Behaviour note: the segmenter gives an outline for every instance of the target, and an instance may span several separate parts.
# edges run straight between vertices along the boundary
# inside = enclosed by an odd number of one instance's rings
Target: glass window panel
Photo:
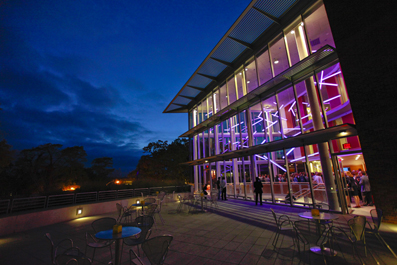
[[[201,122],[205,121],[208,117],[208,111],[207,100],[205,100],[201,103],[202,113],[202,118]]]
[[[269,170],[271,166],[271,163],[269,167],[269,160],[267,156],[267,154],[256,154],[255,157],[257,170],[258,172],[258,176],[262,182],[263,186],[263,190],[262,199],[265,201],[271,201],[272,199],[271,186],[270,181],[270,174]]]
[[[229,104],[230,104],[236,101],[236,92],[235,81],[234,76],[227,81],[228,100]]]
[[[254,59],[252,62],[248,64],[245,68],[245,72],[247,88],[247,93],[251,92],[252,91],[256,88],[258,87],[257,75],[256,70],[256,64]]]
[[[265,122],[264,127],[265,125],[265,132],[267,133],[267,137],[266,141],[262,142],[262,143],[274,141],[281,139],[281,134],[280,129],[279,118],[277,109],[277,105],[275,96],[272,96],[262,102],[262,108],[264,112],[264,116]]]
[[[298,100],[297,107],[299,108],[299,112],[301,117],[304,134],[305,133],[312,131],[313,127],[312,120],[311,110],[308,97],[307,94],[306,86],[304,81],[301,82],[295,85]],[[292,136],[294,136],[298,135],[301,133],[297,131],[295,135]],[[298,122],[299,117],[296,117],[296,121]]]
[[[324,70],[317,74],[319,82],[319,86],[321,93],[325,112],[327,117],[328,123],[330,127],[338,125],[345,123],[355,123],[353,117],[349,99],[347,93],[343,77],[338,63]]]
[[[218,112],[220,109],[220,97],[219,90],[216,90],[213,95],[214,105],[214,114]]]
[[[285,70],[289,68],[289,64],[287,56],[285,44],[284,39],[281,37],[270,44],[270,51],[272,66],[273,66],[274,76],[276,76],[281,73]]]
[[[269,157],[270,167],[273,173],[273,185],[274,195],[276,203],[285,203],[285,197],[288,193],[287,171],[285,165],[285,159],[283,158],[284,154],[283,150],[279,150],[279,151],[269,153]]]
[[[273,78],[273,76],[270,62],[269,57],[269,53],[267,49],[264,53],[257,58],[259,81],[259,85],[261,85]]]
[[[211,117],[213,114],[213,104],[212,97],[213,99],[212,95],[208,97],[206,101],[207,101],[208,111],[208,113],[207,118]]]
[[[284,31],[285,37],[284,37],[287,47],[289,56],[290,64],[293,65],[308,56],[308,52],[304,27],[302,22],[300,18],[295,21]]]
[[[223,133],[222,146],[223,152],[221,153],[224,153],[232,151],[231,144],[231,139],[230,124],[230,120],[228,119],[222,122],[223,128]]]
[[[264,143],[265,137],[263,116],[263,112],[261,110],[261,106],[260,102],[249,109],[251,117],[252,134],[253,140],[253,145],[259,145],[263,143]]]
[[[304,18],[305,27],[309,41],[309,45],[313,54],[315,52],[320,48],[327,44],[335,48],[335,45],[329,23],[328,19],[324,5],[321,5],[317,10],[313,11]]]
[[[245,94],[244,92],[245,88],[244,90],[243,77],[243,72],[242,70],[240,71],[236,74],[237,89],[238,93],[238,99],[242,98]]]
[[[222,85],[220,89],[220,109],[222,109],[228,106],[227,94],[226,83]]]
[[[301,131],[299,123],[297,120],[298,116],[296,103],[293,88],[291,87],[279,93],[278,92],[279,112],[280,118],[282,126],[283,133],[285,138],[290,137]]]

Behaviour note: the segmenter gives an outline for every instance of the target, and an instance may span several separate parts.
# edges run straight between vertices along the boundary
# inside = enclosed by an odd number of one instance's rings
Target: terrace
[[[303,219],[298,216],[304,209],[265,204],[261,206],[255,206],[254,202],[232,199],[226,201],[218,201],[218,208],[208,210],[204,213],[190,213],[182,206],[183,212],[177,213],[178,202],[172,202],[162,208],[162,215],[165,221],[163,226],[159,220],[153,228],[151,237],[166,234],[170,234],[174,236],[165,264],[296,264],[300,263],[309,264],[309,257],[312,264],[324,264],[322,256],[307,252],[303,255],[299,255],[297,248],[292,246],[293,242],[292,236],[281,235],[279,239],[280,248],[275,251],[272,244],[276,228],[274,219],[269,208],[274,209],[277,214],[286,214],[294,221]],[[91,222],[102,217],[117,217],[117,211],[106,214],[86,217],[33,229],[27,231],[6,236],[0,237],[0,256],[3,264],[51,264],[49,243],[43,235],[50,232],[55,242],[65,238],[71,238],[76,246],[85,252],[85,231],[91,231]],[[366,236],[368,249],[371,249],[380,264],[395,264],[396,260],[392,255],[374,236],[370,234]],[[327,260],[335,264],[360,264],[357,255],[353,256],[351,244],[341,240],[339,246],[335,243],[335,248],[338,252],[337,256]],[[397,225],[382,223],[381,232],[383,237],[393,250],[397,250]],[[111,260],[109,250],[105,248],[96,251],[94,264],[107,264]],[[346,228],[347,220],[351,219],[354,215],[338,215],[338,219],[334,221],[335,225]],[[365,258],[363,245],[359,242],[358,251],[366,264],[376,264],[370,254]],[[123,250],[122,264],[129,264],[129,247],[125,245]],[[93,252],[89,248],[87,254],[90,258]],[[361,214],[357,210],[354,214]]]

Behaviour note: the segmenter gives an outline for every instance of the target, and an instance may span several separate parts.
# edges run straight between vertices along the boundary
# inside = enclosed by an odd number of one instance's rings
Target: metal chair
[[[89,265],[92,263],[90,259],[85,256],[77,247],[73,247],[71,248],[66,250],[63,254],[56,256],[56,264],[59,265],[70,265],[74,264],[83,265]]]
[[[109,247],[111,256],[112,259],[112,253],[111,246],[114,241],[110,240],[100,240],[96,238],[91,234],[87,232],[86,233],[86,244],[85,255],[88,247],[93,248],[93,255],[91,260],[94,261],[95,252],[97,248],[102,248]],[[113,218],[109,217],[104,217],[106,218],[101,218],[94,221],[93,221],[91,225],[95,233],[102,231],[107,230],[113,229],[113,226],[117,224],[117,220]]]
[[[210,197],[209,203],[210,201],[211,205],[211,208],[214,209],[215,207],[218,208],[217,199],[218,201],[218,195],[216,193],[212,193]]]
[[[54,244],[50,233],[46,233],[45,236],[49,241],[51,245],[51,250],[50,248],[51,254],[51,262],[52,264],[56,264],[56,262],[55,258],[57,257],[58,253],[58,248],[62,248],[65,250],[66,250],[73,247],[73,243],[72,239],[64,239],[59,242],[56,244]],[[60,254],[62,254],[66,251],[62,251],[62,253]]]
[[[138,260],[140,264],[145,264],[144,260],[147,260],[149,264],[153,265],[157,265],[164,264],[164,262],[168,253],[169,247],[174,237],[170,235],[165,235],[154,237],[143,242],[141,247],[143,251],[147,258],[143,260],[138,256],[137,256],[133,249],[130,249],[130,264],[136,264],[133,260]]]
[[[361,263],[364,264],[364,263],[361,257],[358,253],[357,248],[357,243],[359,242],[363,242],[365,255],[367,258],[367,249],[365,235],[365,227],[367,222],[366,217],[362,216],[355,216],[355,217],[351,219],[347,222],[350,229],[350,237],[343,229],[334,226],[332,229],[332,233],[333,237],[340,237],[340,234],[341,235],[348,239],[348,241],[352,244],[353,250],[353,254],[357,253],[357,255],[359,258]],[[371,255],[377,264],[379,264],[372,252],[370,248],[368,249]]]
[[[369,233],[373,233],[376,237],[381,243],[382,244],[389,249],[389,250],[397,260],[397,256],[395,253],[379,233],[379,229],[383,219],[383,212],[381,209],[377,208],[376,209],[372,209],[370,212],[373,224],[372,225],[368,222],[371,231],[366,231]]]
[[[293,231],[293,224],[287,215],[280,215],[277,219],[277,216],[273,209],[271,208],[272,213],[275,220],[276,226],[276,234],[274,239],[273,240],[272,244],[275,249],[277,244],[279,237],[280,233],[284,231]]]
[[[120,223],[124,218],[124,221],[129,220],[131,223],[132,221],[132,212],[128,209],[127,208],[122,206],[120,203],[116,203],[116,206],[118,214],[117,223]]]
[[[300,242],[303,243],[303,252],[307,251],[306,250],[306,245],[308,245],[310,250],[310,245],[313,244],[320,247],[318,253],[319,251],[323,255],[324,263],[327,264],[325,254],[325,245],[328,240],[328,235],[329,231],[324,224],[315,223],[309,220],[308,221],[295,221],[293,227],[295,231],[296,235],[296,241],[299,253],[301,253]],[[321,234],[316,233],[315,231],[320,231]],[[311,264],[310,254],[309,260]]]
[[[136,226],[140,228],[141,229],[141,233],[140,233],[138,238],[126,238],[123,240],[125,244],[132,247],[133,246],[137,246],[138,252],[138,256],[140,256],[139,249],[139,245],[143,243],[145,240],[149,238],[151,233],[151,229],[154,223],[154,221],[153,217],[149,216],[140,216],[136,218],[134,222],[134,226]]]
[[[154,216],[156,213],[159,217],[163,225],[164,225],[165,221],[164,223],[164,220],[161,215],[161,212],[163,201],[161,200],[158,206],[158,208],[157,206],[154,212]]]

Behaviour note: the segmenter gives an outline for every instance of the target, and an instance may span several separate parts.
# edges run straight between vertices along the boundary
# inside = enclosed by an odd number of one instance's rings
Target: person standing
[[[254,191],[256,195],[255,200],[256,205],[258,205],[258,196],[260,199],[260,204],[261,206],[263,202],[262,201],[263,185],[259,178],[257,177],[255,182],[254,183]]]
[[[218,179],[216,183],[218,191],[218,200],[222,199],[221,198],[221,195],[222,191],[220,185],[220,177],[218,177]]]
[[[361,190],[363,194],[365,199],[365,203],[364,206],[373,206],[372,196],[371,193],[371,189],[368,177],[364,171],[359,171],[358,174],[360,177],[360,182]]]
[[[222,191],[221,198],[223,200],[227,200],[226,197],[226,181],[227,180],[223,179],[220,182],[220,187]]]

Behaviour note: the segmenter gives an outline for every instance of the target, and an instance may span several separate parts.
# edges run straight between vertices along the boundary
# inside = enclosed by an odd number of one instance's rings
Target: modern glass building
[[[350,208],[346,186],[346,172],[367,171],[349,95],[349,88],[345,82],[343,64],[340,60],[328,17],[327,8],[322,1],[276,0],[253,0],[205,59],[166,108],[164,113],[188,113],[189,130],[180,136],[191,138],[191,159],[188,164],[192,167],[195,189],[199,191],[204,183],[215,187],[218,176],[227,180],[227,196],[245,199],[254,199],[253,182],[257,176],[263,181],[263,200],[269,203],[287,204],[305,207],[320,207],[346,213]],[[291,200],[286,197],[290,192],[297,200]]]

